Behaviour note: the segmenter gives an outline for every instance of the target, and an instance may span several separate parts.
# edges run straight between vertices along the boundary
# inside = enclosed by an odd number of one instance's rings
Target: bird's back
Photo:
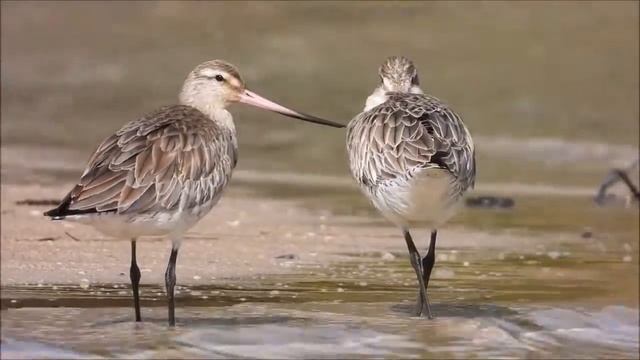
[[[387,93],[387,101],[369,110],[358,114],[347,126],[347,147],[352,175],[381,211],[404,212],[416,200],[409,197],[423,197],[427,193],[437,189],[414,189],[424,183],[425,176],[443,178],[441,182],[445,188],[447,201],[454,201],[460,198],[465,191],[475,184],[475,164],[474,145],[469,133],[460,117],[445,104],[436,98],[424,94]],[[427,186],[438,187],[432,180]]]
[[[92,155],[80,180],[57,208],[48,211],[44,215],[57,219],[98,215],[151,216],[171,213],[192,212],[199,217],[205,214],[217,200],[228,182],[237,161],[237,144],[234,130],[222,127],[195,108],[183,105],[174,105],[161,108],[125,125],[114,134],[104,140]]]

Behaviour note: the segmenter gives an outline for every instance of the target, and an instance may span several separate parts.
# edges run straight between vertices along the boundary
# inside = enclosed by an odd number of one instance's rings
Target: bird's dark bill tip
[[[277,112],[285,116],[291,117],[305,121],[322,125],[324,125],[336,128],[345,128],[346,126],[340,123],[324,119],[303,113],[299,112],[295,112],[298,114],[293,114],[285,112]]]

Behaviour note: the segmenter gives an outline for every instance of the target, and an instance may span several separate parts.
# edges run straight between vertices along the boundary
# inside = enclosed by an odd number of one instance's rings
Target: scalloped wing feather
[[[69,214],[91,212],[114,211],[120,214],[172,211],[180,207],[193,208],[218,196],[229,181],[237,160],[237,145],[234,133],[230,130],[222,128],[195,109],[181,104],[162,108],[124,126],[117,132],[105,140],[91,157],[78,185],[70,193],[66,210]]]
[[[475,184],[475,163],[474,146],[468,131],[461,119],[455,112],[438,99],[427,95],[390,93],[386,102],[368,111],[358,114],[349,124],[347,131],[347,143],[351,172],[359,183],[366,186],[377,186],[391,180],[411,177],[422,169],[437,168],[446,169],[454,178],[455,187],[454,192],[459,194]]]

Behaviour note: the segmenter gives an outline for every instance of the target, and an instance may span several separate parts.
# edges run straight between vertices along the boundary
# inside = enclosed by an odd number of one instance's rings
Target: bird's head
[[[386,92],[417,93],[423,93],[419,86],[419,80],[417,70],[411,60],[405,57],[399,56],[393,56],[386,59],[380,67],[378,72],[381,79],[380,87]]]
[[[192,106],[207,114],[212,114],[219,109],[225,109],[228,105],[238,102],[275,112],[286,116],[306,121],[334,127],[344,127],[344,125],[305,114],[285,107],[267,99],[247,89],[245,84],[237,68],[233,65],[222,60],[213,60],[202,63],[190,72],[185,81],[179,97],[182,104]]]

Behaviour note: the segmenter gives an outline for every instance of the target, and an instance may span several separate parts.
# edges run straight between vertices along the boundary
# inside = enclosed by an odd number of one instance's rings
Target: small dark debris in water
[[[16,241],[36,241],[41,242],[50,241],[54,241],[58,239],[58,237],[44,237],[40,238],[25,238],[19,239],[21,238],[16,239]]]
[[[474,208],[488,208],[486,209],[496,208],[505,209],[513,207],[515,203],[513,199],[508,197],[484,196],[480,196],[476,197],[471,197],[466,200],[466,206]]]
[[[584,231],[581,236],[583,238],[588,239],[593,237],[593,233],[590,231]]]
[[[297,258],[298,257],[294,254],[283,254],[285,255],[281,255],[274,257],[277,259],[284,259],[293,260]]]
[[[66,235],[75,241],[80,241],[80,239],[74,236],[67,232],[65,232]]]
[[[53,241],[57,239],[58,238],[50,237],[42,237],[44,238],[39,238],[35,240],[37,241]]]
[[[124,276],[126,274],[124,272],[120,272],[119,274],[120,276]]]
[[[60,204],[60,200],[48,199],[24,199],[26,200],[21,200],[16,202],[16,205],[37,206],[55,206]]]

